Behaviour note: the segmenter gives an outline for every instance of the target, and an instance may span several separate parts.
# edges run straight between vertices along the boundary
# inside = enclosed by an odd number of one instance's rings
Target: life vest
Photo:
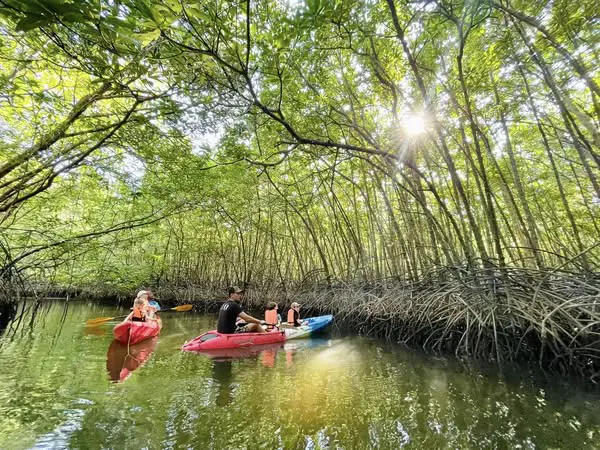
[[[290,308],[288,312],[287,321],[289,325],[295,326],[294,313],[296,312],[294,309]]]
[[[269,324],[277,324],[278,322],[278,317],[276,308],[271,310],[266,310],[265,313],[265,321]]]
[[[146,316],[144,312],[143,308],[133,307],[132,319],[136,319],[139,321],[145,321]]]

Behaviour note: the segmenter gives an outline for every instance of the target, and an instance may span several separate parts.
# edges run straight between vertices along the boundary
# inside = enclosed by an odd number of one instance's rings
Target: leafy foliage
[[[599,260],[600,91],[592,0],[577,4],[480,1],[352,2],[213,2],[129,0],[118,1],[1,0],[0,135],[0,211],[5,265],[68,283],[107,282],[131,287],[149,281],[178,283],[245,281],[278,285],[290,280],[377,279],[389,277],[417,280],[437,266],[511,266],[545,269],[559,266],[586,273],[597,271]]]

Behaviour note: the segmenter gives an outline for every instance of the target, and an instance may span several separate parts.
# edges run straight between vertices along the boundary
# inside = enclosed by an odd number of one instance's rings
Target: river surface
[[[83,325],[87,319],[125,314],[126,310],[79,302],[45,304],[37,313],[33,323],[27,313],[14,331],[0,336],[0,449],[56,448],[111,449],[280,449],[515,448],[600,448],[600,396],[597,391],[557,379],[535,379],[527,372],[506,376],[493,371],[465,367],[450,358],[428,356],[376,340],[341,333],[335,326],[326,336],[277,345],[231,358],[224,356],[216,359],[179,350],[182,343],[215,326],[215,316],[188,313],[163,313],[164,326],[160,337],[127,349],[112,342],[111,325],[88,329]]]

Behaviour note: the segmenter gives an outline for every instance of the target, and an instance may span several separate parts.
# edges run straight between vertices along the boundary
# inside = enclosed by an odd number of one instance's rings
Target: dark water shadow
[[[15,317],[17,313],[17,303],[12,301],[6,302],[0,302],[0,336],[1,336]]]
[[[212,361],[212,379],[218,383],[218,390],[216,400],[216,404],[219,406],[226,406],[231,403],[233,395],[233,390],[231,386],[233,379],[233,360],[219,360],[217,359]]]
[[[13,317],[7,325],[4,330],[0,331],[0,336],[3,336],[0,340],[0,348],[3,344],[27,337],[32,337],[39,321],[45,319],[46,315],[50,309],[50,305],[44,302],[39,298],[31,300],[18,302],[13,303],[15,307]],[[68,303],[63,305],[64,311],[60,322],[59,333],[62,329],[67,312]]]

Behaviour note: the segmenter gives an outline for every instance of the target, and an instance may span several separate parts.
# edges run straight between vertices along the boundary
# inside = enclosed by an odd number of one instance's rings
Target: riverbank
[[[577,374],[595,383],[600,375],[600,277],[582,277],[567,273],[494,268],[467,273],[449,270],[443,270],[430,274],[428,278],[418,283],[406,284],[371,284],[360,291],[350,286],[339,286],[326,293],[306,292],[301,295],[306,308],[335,314],[337,322],[342,322],[363,334],[375,336],[436,352],[453,353],[459,357],[475,358],[494,362],[501,365],[519,361],[536,362],[541,368],[565,374]]]

